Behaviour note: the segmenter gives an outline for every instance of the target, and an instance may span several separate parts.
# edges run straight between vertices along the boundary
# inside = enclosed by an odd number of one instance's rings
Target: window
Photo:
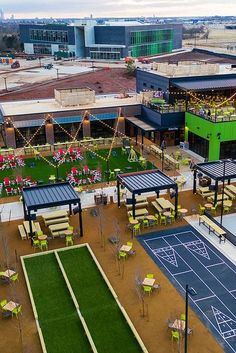
[[[30,34],[30,39],[33,41],[56,42],[54,43],[68,43],[68,31],[59,30],[55,30],[35,29],[31,29],[29,30]]]

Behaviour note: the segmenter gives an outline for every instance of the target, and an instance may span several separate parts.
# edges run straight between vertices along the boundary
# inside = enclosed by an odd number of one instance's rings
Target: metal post
[[[109,184],[110,177],[109,164],[109,160],[106,161],[107,163],[106,162],[107,166],[107,172],[106,170],[107,176],[107,184]]]
[[[29,222],[30,236],[31,240],[33,238],[33,234],[32,225],[31,214],[29,210],[28,217]]]
[[[188,343],[188,295],[189,293],[188,284],[186,284],[185,302],[185,336],[184,353],[187,353],[188,349],[187,345]]]
[[[222,195],[221,210],[220,223],[222,227],[223,215],[224,199],[224,195],[225,181],[225,172],[226,166],[226,162],[224,159],[223,172],[223,180]]]
[[[214,207],[217,203],[217,199],[218,185],[218,181],[217,179],[215,183],[215,187],[214,202]]]
[[[80,199],[78,204],[79,210],[79,219],[80,233],[80,237],[83,237],[83,228],[82,217],[82,213],[81,202]]]
[[[194,169],[193,178],[193,194],[197,193],[196,192],[196,179],[197,171],[198,170]]]
[[[117,196],[118,206],[120,209],[120,183],[118,179],[117,181]]]
[[[175,193],[175,219],[177,219],[178,213],[178,186],[176,186]]]
[[[136,194],[132,193],[132,215],[135,220],[135,195]]]
[[[57,68],[56,67],[57,75],[57,79],[59,79],[59,72],[58,74],[59,69]]]
[[[162,164],[162,172],[164,169],[164,148],[161,148],[162,152],[161,156]]]
[[[72,206],[73,205],[69,204],[69,214],[71,217],[72,213]]]
[[[8,91],[7,84],[7,77],[3,77],[5,86],[5,90]]]
[[[142,132],[141,138],[142,148],[142,152],[143,150],[144,138],[143,129]]]

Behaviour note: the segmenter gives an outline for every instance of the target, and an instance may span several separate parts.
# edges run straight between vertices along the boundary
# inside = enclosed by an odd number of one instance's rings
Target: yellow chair
[[[133,245],[133,242],[128,241],[127,244],[128,247],[129,245],[132,249]]]
[[[154,215],[156,219],[156,224],[158,224],[159,216],[158,212],[157,214],[156,212],[155,215]]]
[[[211,207],[211,212],[215,214],[216,216],[216,212],[217,210],[218,204],[214,205],[216,206]]]
[[[172,343],[175,339],[178,343],[180,339],[180,333],[177,331],[171,331]]]
[[[133,226],[133,235],[135,236],[139,234],[140,234],[141,230],[140,227],[140,223],[136,224]]]
[[[149,227],[149,221],[147,219],[143,219],[142,224],[143,228],[145,228]]]
[[[66,246],[67,246],[71,245],[72,247],[73,243],[73,236],[71,235],[67,235],[66,238]]]
[[[149,295],[149,297],[152,291],[152,287],[148,286],[143,286],[144,293],[148,293]]]
[[[163,224],[167,225],[165,224],[167,224],[167,220],[166,216],[162,215],[160,215],[160,225]]]
[[[153,279],[154,278],[154,274],[150,274],[150,273],[146,275],[146,278]]]
[[[48,250],[48,244],[47,240],[42,240],[39,242],[39,246],[41,251],[46,250]]]
[[[199,205],[199,214],[202,215],[203,215],[205,211],[205,207],[200,204]]]
[[[180,316],[180,319],[184,321],[186,321],[186,316],[183,312]]]
[[[119,251],[118,256],[119,259],[124,259],[124,261],[127,257],[127,253],[122,251]]]
[[[229,213],[230,211],[230,207],[226,206],[223,206],[223,213]]]

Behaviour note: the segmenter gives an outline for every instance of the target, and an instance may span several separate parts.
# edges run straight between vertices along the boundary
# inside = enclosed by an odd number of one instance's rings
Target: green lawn
[[[31,175],[31,180],[41,181],[44,183],[48,183],[48,179],[51,174],[56,175],[56,168],[55,168],[42,159],[36,160],[33,158],[26,158],[25,161],[25,166],[21,168],[9,169],[0,172],[0,182],[3,182],[4,177],[9,177],[13,180],[17,175],[21,175],[24,178]],[[81,161],[77,161],[73,163],[69,162],[63,164],[59,166],[58,171],[58,176],[63,179],[67,178],[66,177],[66,172],[70,172],[72,166],[76,166],[81,171],[84,165],[88,165],[89,168],[93,170],[99,167],[102,171],[102,177],[103,181],[107,181],[105,172],[107,169],[107,162],[97,156],[93,159],[90,152],[86,151],[84,155],[83,153],[84,159]],[[117,168],[121,169],[124,172],[129,172],[143,170],[139,162],[128,162],[128,156],[121,153],[121,148],[114,148],[113,150],[118,156],[111,156],[109,162],[109,169],[112,171]],[[104,149],[96,152],[103,157],[106,157],[108,153],[109,149]],[[152,169],[153,165],[148,161],[146,169]],[[52,157],[46,157],[51,162],[53,162]],[[4,190],[2,196],[6,196],[5,192]]]
[[[99,353],[132,353],[143,352],[140,347],[119,308],[115,300],[100,273],[87,248],[83,247],[64,251],[58,251],[58,253],[80,307],[80,309],[89,329]]]
[[[91,353],[91,348],[86,336],[72,300],[54,254],[48,254],[46,255],[33,257],[24,259],[25,264],[38,314],[40,327],[41,327],[47,350],[48,353]]]

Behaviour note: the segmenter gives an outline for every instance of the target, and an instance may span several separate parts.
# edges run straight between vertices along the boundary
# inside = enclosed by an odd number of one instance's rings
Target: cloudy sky
[[[52,17],[69,17],[78,18],[93,15],[93,17],[120,17],[143,16],[155,16],[159,17],[178,16],[189,16],[236,15],[236,0],[226,0],[225,2],[221,0],[65,0],[42,0],[38,1],[28,0],[0,0],[0,8],[2,8],[6,18],[13,14],[17,18]]]

